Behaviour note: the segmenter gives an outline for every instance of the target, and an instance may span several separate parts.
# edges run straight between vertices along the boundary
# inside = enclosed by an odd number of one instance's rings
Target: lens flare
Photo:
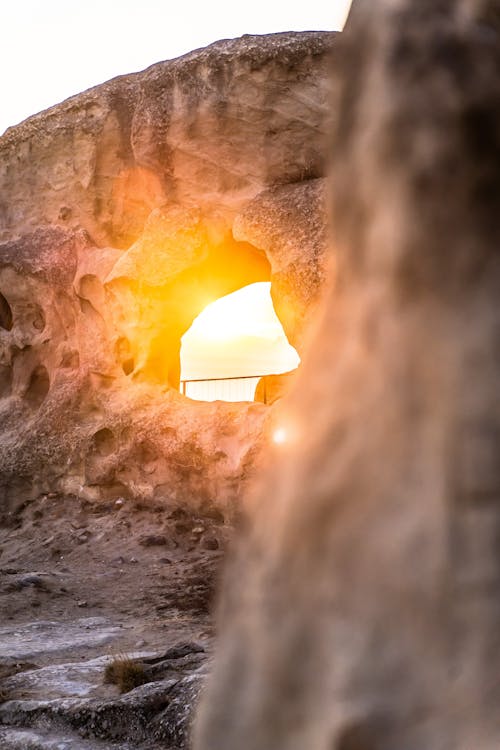
[[[272,436],[273,442],[279,445],[285,444],[288,438],[286,428],[280,427],[275,429]]]

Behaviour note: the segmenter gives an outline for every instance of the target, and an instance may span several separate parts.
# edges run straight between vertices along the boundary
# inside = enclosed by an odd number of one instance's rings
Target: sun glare
[[[281,427],[274,430],[272,437],[273,441],[273,442],[279,445],[284,444],[287,440],[287,433],[285,429]]]
[[[206,341],[225,341],[229,342],[244,336],[253,336],[271,339],[284,336],[282,326],[275,313],[270,295],[270,282],[258,282],[247,286],[235,292],[225,296],[208,305],[205,309],[194,321],[190,330],[190,338]]]
[[[247,286],[212,303],[197,317],[182,339],[181,358],[181,380],[186,381],[195,379],[204,380],[259,377],[265,375],[289,372],[298,366],[300,359],[296,351],[289,343],[274,309],[270,294],[270,282],[259,282]]]

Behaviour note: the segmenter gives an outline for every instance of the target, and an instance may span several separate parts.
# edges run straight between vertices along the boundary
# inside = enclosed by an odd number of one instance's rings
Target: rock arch
[[[25,353],[14,369],[13,392],[24,396],[26,375],[42,360],[47,372],[36,370],[27,397],[35,406],[51,391],[51,407],[29,422],[13,415],[12,429],[21,436],[14,447],[0,437],[0,481],[22,463],[36,493],[51,478],[66,491],[99,497],[105,482],[108,495],[115,480],[154,495],[166,484],[198,504],[208,492],[222,505],[236,501],[256,456],[254,449],[267,410],[260,405],[189,405],[178,395],[180,338],[203,308],[213,300],[255,281],[271,281],[276,309],[291,343],[301,352],[307,320],[314,315],[325,264],[324,213],[321,205],[324,135],[328,114],[329,56],[335,34],[307,32],[250,37],[220,42],[136,75],[107,82],[25,122],[0,138],[0,158],[7,167],[0,176],[0,192],[7,197],[0,213],[0,278],[15,312],[16,343]],[[85,471],[92,449],[88,434],[102,422],[121,425],[116,432],[116,450],[105,459],[106,471]],[[148,439],[158,453],[155,471],[143,478],[135,443]],[[209,478],[185,477],[182,460],[169,460],[185,452],[201,457]],[[37,303],[45,314],[21,326],[21,300]],[[0,360],[10,366],[11,359],[4,335]],[[225,454],[213,446],[235,442]],[[30,142],[29,159],[23,144]]]
[[[143,237],[117,262],[106,280],[106,286],[119,301],[123,313],[124,331],[119,340],[129,342],[129,347],[136,352],[134,378],[150,382],[165,383],[178,390],[180,381],[180,360],[181,338],[201,311],[212,301],[256,281],[266,281],[271,279],[271,265],[265,253],[246,242],[234,240],[231,232],[218,227],[214,217],[204,214],[202,210],[176,209],[156,213],[150,218]]]

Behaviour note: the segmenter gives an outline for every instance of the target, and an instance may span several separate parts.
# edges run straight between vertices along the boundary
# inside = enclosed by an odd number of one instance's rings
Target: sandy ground
[[[85,660],[106,654],[138,650],[163,650],[181,641],[191,640],[204,643],[209,649],[213,632],[213,594],[231,529],[219,512],[212,510],[202,517],[194,515],[179,507],[130,501],[91,504],[73,497],[45,495],[25,505],[14,517],[4,518],[0,531],[0,626],[9,630],[13,658],[9,660],[5,642],[0,665],[0,671],[11,673],[15,662],[21,670],[23,656],[40,667],[50,662],[55,651],[60,660],[70,652],[71,657]],[[72,641],[50,644],[43,650],[30,649],[29,629],[38,622],[49,621],[63,626],[83,618],[102,618],[113,628],[113,636],[103,642]],[[18,648],[12,648],[12,634],[18,634]]]

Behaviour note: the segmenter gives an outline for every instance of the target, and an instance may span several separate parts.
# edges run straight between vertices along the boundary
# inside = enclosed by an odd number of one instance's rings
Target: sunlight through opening
[[[258,282],[247,286],[208,305],[196,319],[182,338],[181,353],[181,390],[188,397],[196,400],[253,401],[260,377],[281,374],[294,370],[300,362],[297,352],[289,343],[273,306],[270,293],[271,282]]]

